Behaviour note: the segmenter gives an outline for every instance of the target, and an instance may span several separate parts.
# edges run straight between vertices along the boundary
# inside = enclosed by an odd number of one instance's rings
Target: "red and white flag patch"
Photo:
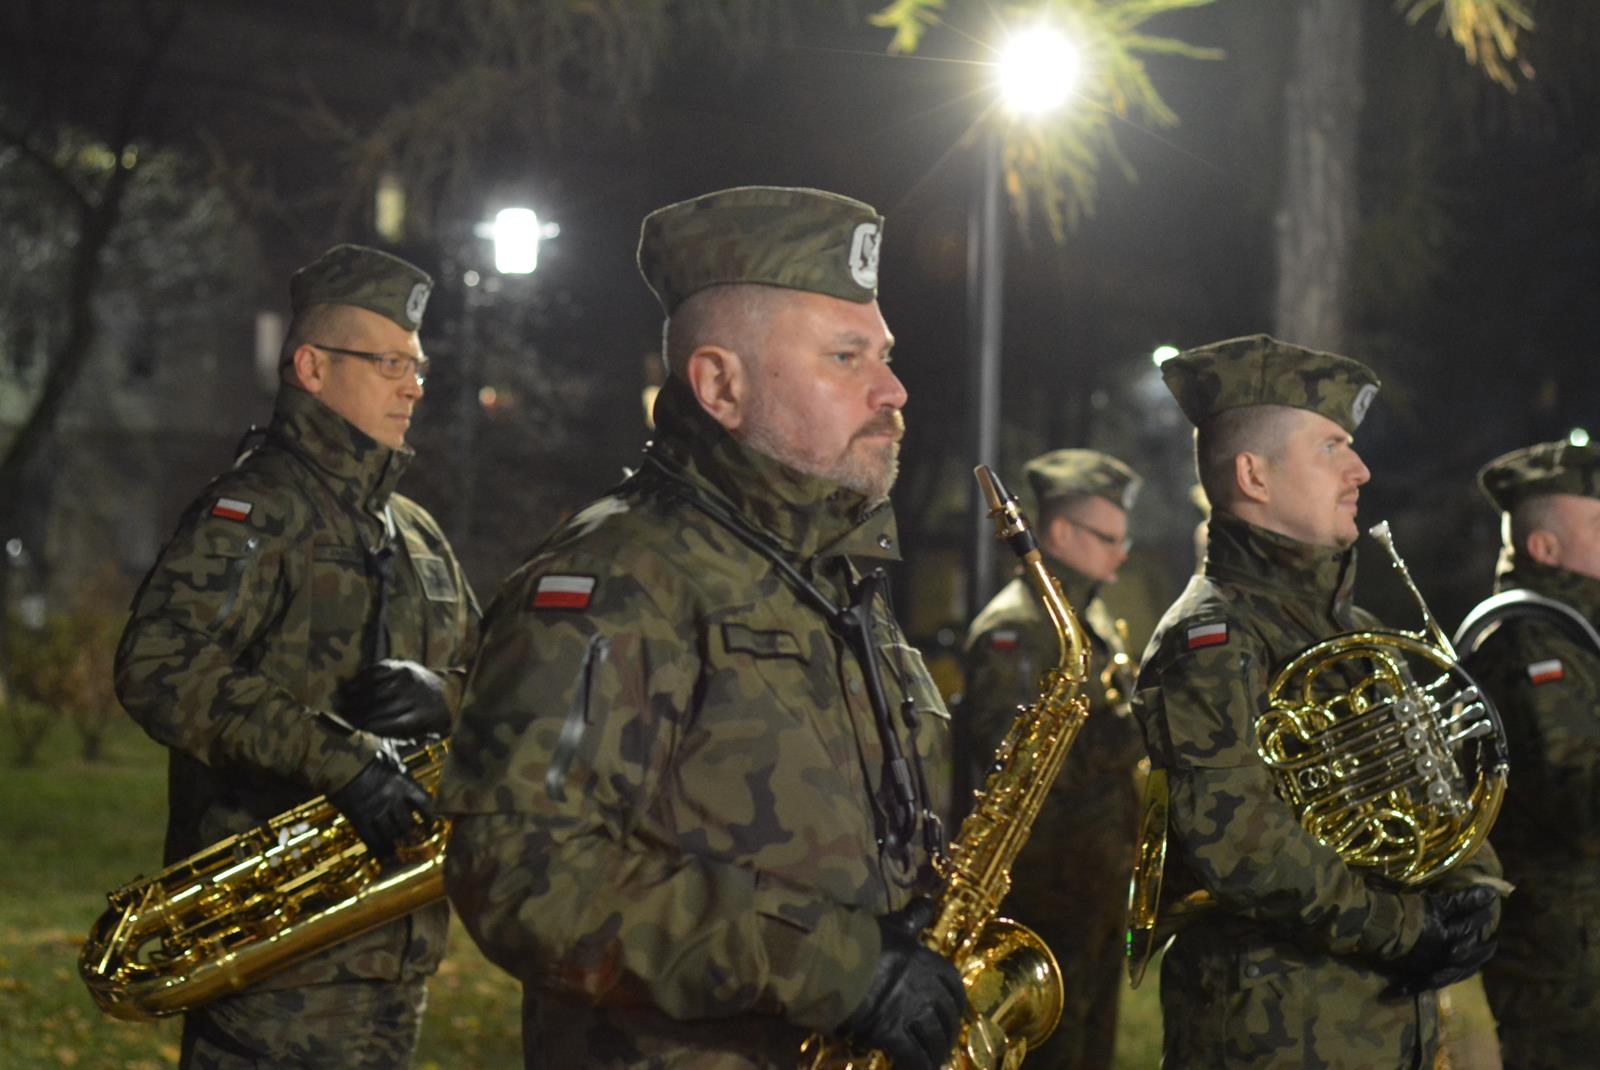
[[[1561,659],[1548,659],[1529,664],[1526,668],[1527,675],[1532,684],[1537,685],[1560,680],[1564,678],[1564,668]]]
[[[1226,621],[1192,626],[1186,630],[1186,649],[1190,651],[1225,644],[1229,641],[1229,626]]]
[[[224,497],[218,499],[211,511],[211,516],[234,521],[244,521],[248,519],[253,509],[253,503],[231,498]]]
[[[997,629],[990,633],[989,642],[991,649],[999,651],[1009,651],[1017,649],[1020,644],[1019,633],[1014,629]]]
[[[596,577],[579,575],[551,574],[539,578],[531,603],[531,609],[555,609],[578,610],[587,609],[597,582]]]

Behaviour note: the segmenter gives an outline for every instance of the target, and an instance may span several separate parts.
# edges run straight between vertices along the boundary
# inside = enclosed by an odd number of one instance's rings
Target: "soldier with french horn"
[[[1600,736],[1600,496],[1600,451],[1588,444],[1557,440],[1517,450],[1491,461],[1479,474],[1480,488],[1502,517],[1504,542],[1495,582],[1497,594],[1464,621],[1462,632],[1482,631],[1483,643],[1465,662],[1502,710],[1515,777],[1495,837],[1508,877],[1518,892],[1507,901],[1497,956],[1484,970],[1484,985],[1497,1022],[1505,1066],[1519,1070],[1588,1065],[1600,1046]]]
[[[1351,440],[1379,386],[1372,372],[1357,361],[1255,335],[1190,349],[1162,364],[1162,377],[1196,431],[1196,469],[1213,507],[1204,566],[1159,624],[1144,656],[1134,704],[1153,766],[1147,808],[1166,851],[1140,861],[1164,876],[1158,909],[1169,917],[1191,907],[1162,962],[1161,991],[1166,1065],[1194,1068],[1320,1067],[1368,1070],[1431,1067],[1438,1040],[1436,989],[1474,973],[1491,954],[1499,904],[1496,891],[1476,878],[1498,875],[1498,864],[1482,840],[1488,821],[1478,821],[1448,876],[1411,885],[1352,864],[1304,826],[1263,755],[1298,748],[1262,736],[1278,675],[1302,650],[1338,635],[1379,627],[1375,619],[1352,603],[1358,493],[1370,476]],[[1347,732],[1382,742],[1349,765],[1409,761],[1410,728],[1391,728],[1380,717],[1413,696],[1405,666],[1390,666],[1393,693],[1363,683],[1358,668],[1387,658],[1377,647],[1317,678],[1291,682],[1305,698],[1353,713]],[[1491,717],[1468,686],[1447,699],[1471,735],[1492,734]],[[1413,726],[1423,753],[1431,746],[1432,725]],[[1441,796],[1453,796],[1456,783],[1434,772]],[[1325,770],[1305,770],[1302,786],[1311,791]]]

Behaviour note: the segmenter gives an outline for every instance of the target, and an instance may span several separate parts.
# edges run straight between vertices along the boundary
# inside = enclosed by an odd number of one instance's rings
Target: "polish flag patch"
[[[531,609],[553,609],[582,610],[588,607],[597,581],[596,577],[590,576],[553,574],[540,577],[531,601]]]
[[[1537,685],[1560,680],[1564,678],[1564,668],[1561,659],[1548,659],[1529,664],[1526,668],[1527,675],[1532,684]]]
[[[212,516],[224,519],[241,522],[248,519],[253,509],[253,503],[224,497],[218,499],[210,512]]]
[[[1229,639],[1229,626],[1226,621],[1192,626],[1186,630],[1186,649],[1191,651],[1204,648],[1226,644]]]
[[[991,649],[999,651],[1009,651],[1017,649],[1020,644],[1019,633],[1014,629],[999,629],[990,633],[989,644]]]

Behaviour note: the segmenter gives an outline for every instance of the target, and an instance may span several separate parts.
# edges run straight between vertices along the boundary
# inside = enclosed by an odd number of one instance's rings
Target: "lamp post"
[[[470,266],[459,275],[464,288],[460,366],[461,385],[457,400],[456,443],[459,476],[452,538],[464,543],[470,535],[475,483],[471,470],[475,450],[478,415],[485,403],[480,378],[482,364],[477,326],[478,307],[489,304],[500,289],[501,279],[485,276]],[[501,208],[492,219],[475,224],[473,235],[492,243],[495,276],[529,276],[537,270],[541,241],[558,236],[561,228],[555,222],[543,221],[533,209],[524,207]],[[481,255],[472,255],[471,260],[481,262]]]
[[[970,343],[973,353],[969,382],[970,395],[975,401],[970,421],[974,463],[999,464],[1000,375],[1004,253],[1003,176],[1004,133],[999,118],[1015,122],[1043,119],[1067,100],[1079,75],[1080,61],[1077,50],[1061,32],[1041,23],[1012,35],[996,61],[996,84],[1002,115],[985,123],[980,135],[981,177],[969,214],[967,284]],[[985,501],[975,484],[970,493],[972,521],[971,570],[968,577],[967,605],[969,617],[975,615],[994,591],[994,539]]]

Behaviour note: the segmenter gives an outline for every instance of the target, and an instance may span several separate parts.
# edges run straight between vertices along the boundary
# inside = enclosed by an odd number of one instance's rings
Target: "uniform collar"
[[[1068,603],[1081,614],[1098,593],[1100,582],[1090,577],[1047,554],[1041,554],[1050,574],[1057,580]]]
[[[1527,560],[1522,554],[1512,556],[1509,565],[1502,561],[1496,583],[1497,591],[1522,588],[1556,599],[1569,605],[1600,627],[1600,580],[1572,571]]]
[[[1354,546],[1343,550],[1311,545],[1251,524],[1227,513],[1214,511],[1209,524],[1204,575],[1232,582],[1266,586],[1303,597],[1342,616],[1352,600],[1355,577],[1356,553]]]
[[[347,506],[374,514],[381,513],[415,452],[409,448],[392,449],[376,441],[304,390],[286,385],[278,393],[269,434],[280,439],[287,448],[315,467]]]
[[[704,411],[685,383],[671,376],[657,397],[655,412],[658,435],[648,448],[655,458],[715,494],[771,538],[793,559],[800,562],[816,557],[843,555],[898,560],[900,556],[895,520],[887,498],[871,498],[815,476],[807,475],[744,446]]]

